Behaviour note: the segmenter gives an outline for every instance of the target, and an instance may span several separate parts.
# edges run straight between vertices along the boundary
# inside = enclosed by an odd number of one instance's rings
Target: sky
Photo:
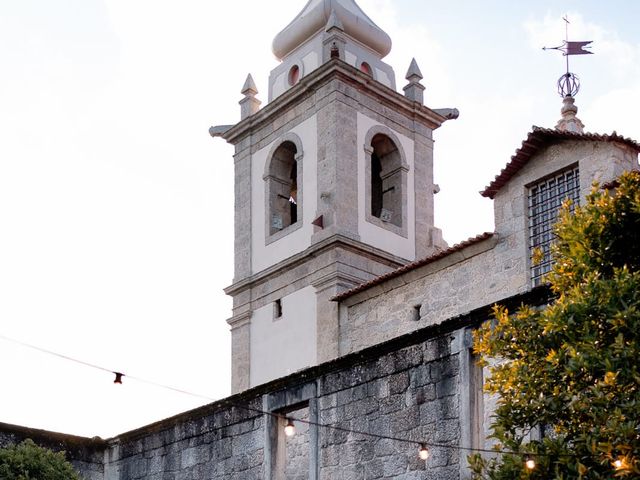
[[[110,437],[208,402],[204,399],[145,384],[125,377],[123,385],[113,385],[113,370],[217,400],[230,394],[230,301],[221,290],[233,281],[233,147],[208,135],[209,126],[239,122],[241,89],[248,72],[254,76],[261,100],[266,103],[268,74],[278,64],[270,50],[272,38],[304,7],[304,0],[253,1],[189,0],[0,0],[0,421],[90,437]],[[394,67],[399,92],[412,57],[416,58],[424,77],[426,105],[433,108],[458,107],[461,116],[435,131],[435,177],[442,190],[436,197],[436,221],[450,245],[493,228],[492,203],[478,194],[506,164],[533,125],[553,127],[560,116],[561,100],[554,85],[565,69],[562,55],[541,47],[560,45],[565,34],[562,16],[569,15],[571,40],[593,40],[593,54],[572,58],[572,68],[583,84],[575,102],[588,131],[620,134],[640,140],[640,29],[640,3],[623,0],[507,1],[358,0],[358,4],[393,39],[394,47],[385,61]],[[106,372],[26,348],[1,337],[7,337],[106,368]]]

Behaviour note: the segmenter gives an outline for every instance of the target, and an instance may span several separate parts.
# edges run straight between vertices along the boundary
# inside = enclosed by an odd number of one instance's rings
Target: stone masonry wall
[[[408,439],[454,445],[460,442],[460,388],[464,388],[460,383],[458,354],[451,351],[450,337],[441,338],[402,350],[377,361],[367,362],[353,371],[329,375],[324,380],[324,394],[320,399],[320,421],[351,429]],[[460,478],[459,451],[445,448],[433,449],[428,463],[418,459],[416,446],[386,439],[371,438],[365,435],[326,430],[321,436],[320,479],[372,479],[385,478],[408,479],[428,478],[447,479]]]
[[[262,416],[253,412],[231,408],[210,409],[206,407],[158,424],[111,439],[104,471],[104,480],[130,480],[147,479],[151,480],[188,479],[254,479],[263,478],[262,471],[264,456],[264,420]],[[258,409],[262,407],[261,398],[245,403],[250,407]]]
[[[111,440],[104,480],[184,480],[196,478],[255,479],[409,479],[430,478],[447,479],[460,478],[459,452],[454,449],[434,449],[428,464],[419,460],[415,445],[324,428],[313,429],[307,424],[296,422],[296,436],[284,439],[281,427],[270,436],[267,417],[227,405],[212,405]],[[455,445],[460,441],[459,401],[461,385],[459,359],[454,336],[448,334],[383,354],[361,359],[347,366],[280,389],[249,392],[229,401],[245,403],[259,410],[270,403],[265,398],[286,394],[298,402],[302,397],[297,392],[304,390],[317,392],[316,396],[302,404],[317,403],[317,417],[306,407],[288,408],[286,415],[298,419],[316,418],[317,422],[354,430],[404,438]],[[269,455],[283,440],[286,445],[284,455]]]
[[[504,239],[494,236],[434,262],[346,299],[341,305],[340,338],[340,354],[347,354],[430,325],[435,325],[449,318],[469,312],[480,307],[526,291],[529,287],[525,271],[525,263],[513,258]]]

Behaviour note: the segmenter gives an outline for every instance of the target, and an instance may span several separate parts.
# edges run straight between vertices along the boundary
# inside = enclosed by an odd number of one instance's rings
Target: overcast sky
[[[214,398],[228,396],[230,380],[229,332],[230,301],[221,290],[232,282],[233,230],[232,147],[207,135],[208,126],[238,122],[240,90],[250,71],[266,103],[268,72],[277,64],[270,50],[272,38],[304,7],[304,0],[253,1],[189,0],[0,0],[0,334],[118,371]],[[564,37],[563,14],[569,14],[572,40],[594,40],[592,56],[574,57],[572,68],[582,80],[578,114],[590,132],[617,132],[640,140],[640,31],[640,2],[585,0],[513,2],[497,1],[359,0],[359,4],[391,37],[395,46],[386,61],[394,67],[399,91],[411,58],[415,56],[424,75],[426,105],[434,108],[457,107],[462,115],[436,132],[435,175],[442,192],[437,196],[436,221],[450,244],[493,228],[492,204],[477,193],[500,171],[533,125],[554,127],[562,102],[554,87],[565,67],[559,52],[542,52],[541,47],[559,45]],[[88,436],[112,436],[204,403],[201,399],[146,386],[129,379],[121,386],[112,385],[112,375],[26,349],[0,339],[0,421]]]

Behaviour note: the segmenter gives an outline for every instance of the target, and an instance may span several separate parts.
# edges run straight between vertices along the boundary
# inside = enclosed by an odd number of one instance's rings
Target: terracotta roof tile
[[[554,141],[561,140],[580,140],[593,141],[616,142],[623,143],[640,152],[640,144],[633,140],[619,135],[614,131],[612,134],[578,133],[543,128],[534,126],[532,130],[523,142],[521,147],[515,152],[510,161],[495,178],[480,194],[485,197],[494,198],[497,193],[542,147],[547,145]]]
[[[458,252],[470,246],[490,238],[495,234],[486,232],[475,237],[470,238],[464,241],[446,249],[438,252],[430,256],[407,264],[394,270],[370,280],[351,289],[341,293],[330,300],[335,301],[341,301],[358,293],[383,283],[393,278],[395,278],[403,274],[436,261],[454,253]]]

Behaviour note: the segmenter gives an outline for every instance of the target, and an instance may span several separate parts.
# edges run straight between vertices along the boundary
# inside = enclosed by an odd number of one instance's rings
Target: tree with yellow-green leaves
[[[470,459],[475,479],[509,480],[514,479],[589,479],[640,478],[640,173],[624,173],[614,191],[593,190],[584,206],[576,208],[573,214],[565,207],[557,225],[554,252],[555,266],[547,278],[556,300],[543,309],[523,306],[514,314],[499,306],[495,308],[495,320],[488,322],[477,331],[474,348],[486,366],[488,358],[497,360],[485,385],[486,392],[499,396],[491,431],[499,449],[510,453],[488,456],[473,455]]]
[[[65,458],[64,454],[60,452],[57,453],[37,445],[31,440],[27,439],[21,443],[0,449],[0,480],[81,480],[71,465]]]

